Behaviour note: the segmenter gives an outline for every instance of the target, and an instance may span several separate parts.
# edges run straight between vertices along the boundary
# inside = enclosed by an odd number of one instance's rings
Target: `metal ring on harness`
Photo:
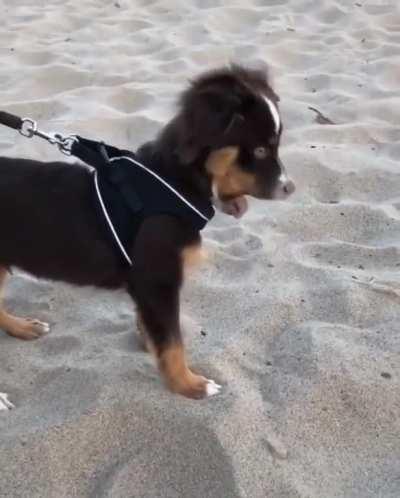
[[[37,122],[30,118],[22,118],[22,122],[21,127],[19,130],[19,133],[24,136],[30,138],[34,137],[33,136],[37,131]]]

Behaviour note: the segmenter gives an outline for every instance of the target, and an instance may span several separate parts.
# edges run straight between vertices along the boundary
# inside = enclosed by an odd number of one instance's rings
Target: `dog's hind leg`
[[[16,317],[5,311],[3,307],[2,297],[2,293],[7,275],[7,268],[0,266],[0,329],[5,331],[9,335],[20,339],[29,340],[35,339],[49,332],[49,325],[34,319],[28,319]]]

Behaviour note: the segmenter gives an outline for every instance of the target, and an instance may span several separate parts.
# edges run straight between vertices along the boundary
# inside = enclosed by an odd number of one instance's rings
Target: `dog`
[[[79,163],[52,162],[0,157],[0,290],[4,285],[10,268],[15,267],[41,278],[112,289],[124,287],[136,304],[139,328],[149,349],[155,356],[162,377],[170,390],[190,398],[198,399],[216,394],[220,388],[215,382],[191,371],[188,365],[181,333],[179,295],[184,273],[185,260],[192,257],[201,245],[200,232],[174,216],[161,214],[148,217],[141,224],[129,254],[134,263],[132,267],[123,267],[102,231],[88,194],[90,178],[87,167]],[[296,188],[289,178],[278,154],[282,128],[277,96],[270,85],[267,72],[236,65],[232,65],[207,72],[191,81],[180,97],[177,115],[161,130],[155,140],[144,144],[136,152],[136,157],[146,166],[156,165],[156,173],[163,178],[173,178],[181,194],[190,199],[196,196],[212,202],[215,207],[232,216],[241,217],[247,209],[246,195],[261,199],[286,199]],[[36,339],[49,331],[49,325],[38,320],[14,317],[0,305],[0,329],[19,339]]]

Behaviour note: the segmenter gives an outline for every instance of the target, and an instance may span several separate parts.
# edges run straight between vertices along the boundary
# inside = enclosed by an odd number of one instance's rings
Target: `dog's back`
[[[50,162],[46,163],[23,159],[13,159],[0,157],[0,231],[1,235],[0,254],[0,264],[6,266],[17,266],[39,276],[48,276],[77,283],[74,269],[82,260],[86,261],[90,283],[93,279],[91,265],[98,267],[100,261],[104,258],[104,266],[113,267],[113,261],[103,236],[101,227],[92,207],[92,185],[90,173],[84,166],[59,162]],[[82,274],[79,279],[85,284],[85,278]],[[97,251],[92,251],[95,244]],[[58,259],[55,255],[59,255],[62,260]]]

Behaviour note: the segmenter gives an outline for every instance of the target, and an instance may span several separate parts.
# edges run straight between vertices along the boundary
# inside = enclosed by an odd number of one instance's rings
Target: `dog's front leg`
[[[220,388],[215,382],[193,372],[188,368],[179,322],[179,288],[174,285],[156,281],[152,279],[152,281],[142,282],[139,288],[135,285],[136,291],[130,290],[136,302],[138,309],[141,332],[144,336],[147,348],[156,358],[161,373],[166,384],[170,390],[190,398],[198,399],[217,394]]]

